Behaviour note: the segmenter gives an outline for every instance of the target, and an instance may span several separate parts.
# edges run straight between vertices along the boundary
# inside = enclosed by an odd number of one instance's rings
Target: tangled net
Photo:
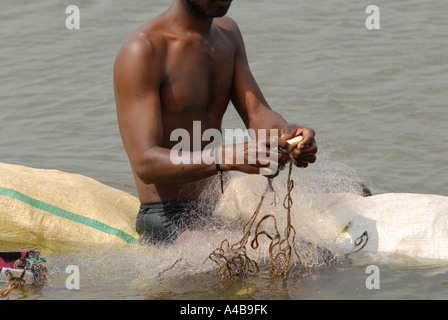
[[[260,237],[265,236],[269,242],[269,250],[270,270],[271,276],[278,277],[286,277],[289,271],[298,267],[302,269],[317,268],[334,265],[338,257],[325,249],[318,249],[317,245],[306,242],[301,242],[300,250],[296,241],[296,232],[291,222],[291,209],[293,205],[291,194],[294,187],[294,182],[291,178],[292,166],[292,159],[289,163],[289,168],[287,182],[287,192],[283,202],[283,206],[286,210],[286,225],[283,235],[279,232],[276,218],[271,213],[264,216],[255,224],[264,201],[265,197],[270,193],[275,192],[272,187],[272,178],[268,178],[268,186],[266,190],[262,195],[255,211],[251,218],[243,227],[243,237],[237,242],[231,245],[227,239],[222,242],[220,246],[207,257],[218,265],[218,269],[215,274],[232,279],[243,278],[249,274],[259,271],[259,267],[256,261],[250,258],[247,254],[247,245],[253,233],[253,237],[250,243],[252,249],[257,250],[260,246]],[[274,227],[270,232],[263,228],[267,220],[272,220]],[[318,250],[324,259],[316,258],[316,249]]]

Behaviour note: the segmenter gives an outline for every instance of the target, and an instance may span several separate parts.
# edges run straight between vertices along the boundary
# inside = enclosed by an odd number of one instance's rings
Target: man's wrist
[[[220,164],[220,167],[221,171],[231,171],[233,167],[231,164],[227,164],[223,163],[225,164]]]
[[[223,172],[224,171],[228,171],[233,170],[233,164],[231,163],[225,163],[225,158],[224,149],[226,149],[222,146],[220,146],[214,149],[214,159],[216,170],[219,171]]]

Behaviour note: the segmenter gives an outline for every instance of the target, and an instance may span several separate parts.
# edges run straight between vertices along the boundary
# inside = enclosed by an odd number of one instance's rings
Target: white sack
[[[297,237],[314,242],[340,254],[347,254],[364,247],[352,256],[362,253],[377,254],[395,254],[407,256],[416,259],[425,259],[448,260],[448,197],[428,194],[416,194],[390,193],[364,197],[346,193],[342,194],[334,193],[317,193],[301,194],[299,189],[293,194],[292,223],[297,231]],[[260,185],[266,185],[266,177],[249,175],[231,179],[217,207],[215,215],[225,219],[241,219],[246,221],[252,216],[264,190]],[[280,221],[286,212],[281,203],[276,206],[272,205],[268,194],[259,217],[267,213],[273,213]],[[356,239],[360,242],[360,246],[355,246]],[[284,195],[279,191],[279,196],[283,200]],[[342,230],[348,226],[347,231]]]

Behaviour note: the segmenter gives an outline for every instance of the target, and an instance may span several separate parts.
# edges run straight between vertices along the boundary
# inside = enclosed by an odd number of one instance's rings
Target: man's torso
[[[200,121],[202,131],[211,128],[221,130],[221,122],[228,105],[231,96],[236,45],[230,32],[221,26],[223,19],[215,19],[208,37],[195,34],[177,34],[168,29],[160,27],[164,22],[159,20],[142,27],[145,32],[156,34],[164,42],[165,61],[161,62],[165,64],[165,77],[161,84],[160,89],[161,110],[163,122],[163,138],[162,147],[170,149],[180,141],[170,141],[170,137],[173,130],[180,128],[186,129],[190,134],[190,147],[193,152],[193,121]],[[179,199],[195,199],[201,194],[209,179],[181,185],[145,185],[136,177],[136,182],[140,200],[144,203],[149,203]],[[202,141],[202,149],[209,143],[209,141]]]

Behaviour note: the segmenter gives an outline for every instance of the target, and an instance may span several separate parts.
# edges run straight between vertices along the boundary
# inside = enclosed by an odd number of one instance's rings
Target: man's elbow
[[[154,170],[155,166],[152,159],[148,158],[145,158],[134,161],[133,168],[135,174],[139,180],[145,184],[152,184],[156,183],[157,177],[153,174],[158,170]]]

